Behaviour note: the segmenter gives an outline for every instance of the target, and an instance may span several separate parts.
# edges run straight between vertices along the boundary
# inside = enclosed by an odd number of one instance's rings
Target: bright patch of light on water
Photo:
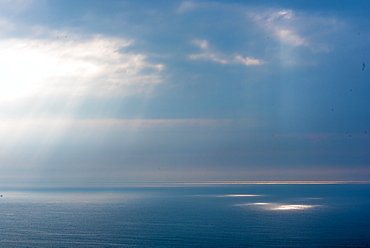
[[[317,206],[313,205],[280,205],[271,209],[272,210],[304,210],[315,207]]]
[[[313,205],[295,204],[288,204],[270,203],[259,202],[255,203],[237,204],[234,206],[257,206],[263,208],[261,209],[270,210],[305,210],[320,206],[322,205]]]

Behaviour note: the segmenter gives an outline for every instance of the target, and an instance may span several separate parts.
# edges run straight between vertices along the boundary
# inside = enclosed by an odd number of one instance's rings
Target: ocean
[[[194,187],[148,187],[44,189],[5,190],[1,192],[0,203],[0,247],[7,247],[370,247],[370,185],[345,185],[226,185]]]

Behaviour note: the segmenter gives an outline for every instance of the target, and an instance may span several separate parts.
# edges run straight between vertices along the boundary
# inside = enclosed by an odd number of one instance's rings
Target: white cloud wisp
[[[198,47],[202,50],[202,53],[194,54],[187,56],[191,60],[206,60],[214,62],[221,64],[242,64],[246,66],[252,66],[265,64],[262,60],[253,58],[254,57],[244,57],[238,54],[232,56],[223,54],[224,53],[217,52],[212,50],[209,46],[209,42],[206,40],[196,40],[192,42],[194,43],[193,44]]]
[[[51,95],[56,94],[60,95],[77,96],[91,95],[101,97],[116,95],[128,95],[142,92],[147,84],[159,83],[162,81],[159,72],[165,68],[160,64],[151,64],[146,61],[146,54],[125,52],[124,49],[132,45],[132,41],[98,35],[90,37],[84,37],[72,33],[50,32],[58,38],[41,39],[31,38],[27,39],[17,38],[0,38],[0,65],[4,72],[0,76],[0,100],[5,100],[34,95]]]

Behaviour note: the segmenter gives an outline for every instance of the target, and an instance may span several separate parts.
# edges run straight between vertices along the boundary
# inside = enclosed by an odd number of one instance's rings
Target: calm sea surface
[[[7,247],[370,247],[370,185],[244,185],[246,186],[125,188],[97,190],[55,190],[1,191],[4,196],[0,198],[0,247]]]

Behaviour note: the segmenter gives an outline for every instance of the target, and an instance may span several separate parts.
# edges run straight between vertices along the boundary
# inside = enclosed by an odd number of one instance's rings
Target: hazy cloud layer
[[[3,183],[32,184],[58,182],[67,185],[74,182],[94,183],[140,181],[253,180],[368,180],[370,173],[368,168],[370,143],[369,114],[369,52],[370,31],[367,25],[369,18],[364,0],[356,4],[335,3],[317,4],[310,1],[263,2],[259,3],[240,1],[111,1],[91,0],[88,4],[84,1],[8,1],[2,0],[0,4],[0,161],[2,172],[0,176]]]

